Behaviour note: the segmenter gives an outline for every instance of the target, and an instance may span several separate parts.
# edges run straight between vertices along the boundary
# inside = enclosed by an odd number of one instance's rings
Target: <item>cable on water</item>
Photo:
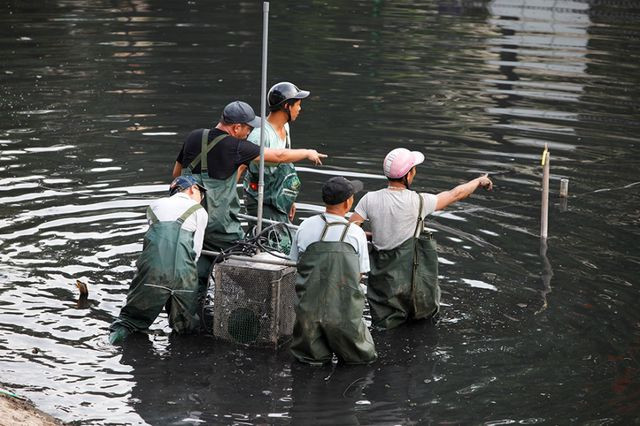
[[[290,229],[283,223],[276,223],[265,228],[257,235],[255,234],[256,228],[252,228],[244,239],[238,241],[232,246],[225,250],[221,251],[219,255],[214,260],[214,264],[219,263],[227,259],[232,255],[247,256],[251,257],[261,252],[266,252],[282,259],[290,259],[286,255],[277,249],[282,241],[282,234],[286,235],[291,242],[292,236]]]

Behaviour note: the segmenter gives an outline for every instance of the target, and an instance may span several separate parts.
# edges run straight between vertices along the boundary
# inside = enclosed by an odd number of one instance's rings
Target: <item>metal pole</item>
[[[542,155],[543,176],[542,185],[542,196],[541,219],[541,229],[540,236],[543,240],[547,238],[548,230],[548,212],[549,190],[550,157],[548,149],[547,144],[545,144],[545,148]]]
[[[268,219],[263,218],[262,221],[263,222],[267,224],[276,224],[281,223],[291,229],[298,230],[299,226],[289,223],[280,222]],[[239,213],[237,216],[242,219],[245,219],[251,221],[257,221],[257,217],[256,217],[249,215]]]
[[[266,95],[267,73],[267,56],[268,34],[268,24],[269,2],[263,2],[263,33],[262,56],[262,71],[261,94],[261,106],[260,110],[261,116],[260,147],[259,173],[258,192],[257,227],[257,234],[261,234],[262,228],[263,202],[264,196],[264,149],[266,117]]]

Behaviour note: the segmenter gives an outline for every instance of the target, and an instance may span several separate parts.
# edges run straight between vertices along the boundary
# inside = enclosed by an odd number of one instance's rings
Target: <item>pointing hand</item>
[[[323,158],[327,158],[327,155],[319,153],[316,150],[310,149],[307,158],[316,165],[322,165],[322,163],[321,159]]]

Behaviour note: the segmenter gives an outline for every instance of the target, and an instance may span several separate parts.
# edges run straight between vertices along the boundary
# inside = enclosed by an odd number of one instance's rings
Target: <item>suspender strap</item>
[[[335,226],[342,225],[346,228],[343,231],[339,241],[342,242],[346,236],[350,225],[352,224],[350,223],[345,223],[336,221],[332,222],[327,222],[326,216],[322,215],[321,214],[321,217],[325,223],[320,239],[320,241],[323,241],[328,230],[329,226]]]
[[[419,205],[418,216],[416,226],[414,233],[414,237],[417,238],[422,232],[424,228],[424,221],[422,217],[423,205],[423,196],[416,192],[418,194],[419,198]]]
[[[177,220],[177,222],[181,223],[181,224],[192,214],[196,211],[202,208],[204,208],[199,204],[195,204],[192,206],[183,213]]]
[[[321,217],[325,223],[320,239],[320,241],[324,240],[324,238],[328,229],[329,225],[324,215],[321,215]]]
[[[204,129],[203,132],[201,140],[201,152],[199,158],[201,166],[201,173],[204,173],[208,166],[207,152],[207,148],[209,129]]]
[[[150,219],[152,223],[156,223],[158,222],[158,218],[157,217],[153,211],[150,206],[147,209],[147,215]]]
[[[216,144],[229,135],[225,133],[222,134],[212,140],[211,143],[208,143],[208,135],[210,131],[209,129],[204,129],[202,134],[201,143],[201,153],[190,163],[189,168],[192,171],[201,162],[201,173],[208,171],[207,154]]]
[[[189,216],[199,209],[204,208],[199,204],[194,204],[181,215],[176,221],[182,224]],[[147,215],[150,219],[153,224],[157,223],[159,221],[156,215],[149,206],[147,210]]]
[[[345,237],[346,237],[348,231],[351,224],[352,223],[347,223],[340,238],[340,242],[343,242]]]

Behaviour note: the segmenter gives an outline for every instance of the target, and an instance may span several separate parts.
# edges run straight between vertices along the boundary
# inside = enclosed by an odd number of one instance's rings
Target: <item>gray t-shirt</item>
[[[386,188],[368,193],[361,199],[354,211],[363,218],[370,221],[372,232],[372,243],[377,250],[387,250],[395,248],[413,236],[418,218],[419,201],[418,194],[413,191],[405,189],[400,190]],[[423,200],[422,219],[434,212],[437,204],[437,196],[433,194],[422,193]]]

